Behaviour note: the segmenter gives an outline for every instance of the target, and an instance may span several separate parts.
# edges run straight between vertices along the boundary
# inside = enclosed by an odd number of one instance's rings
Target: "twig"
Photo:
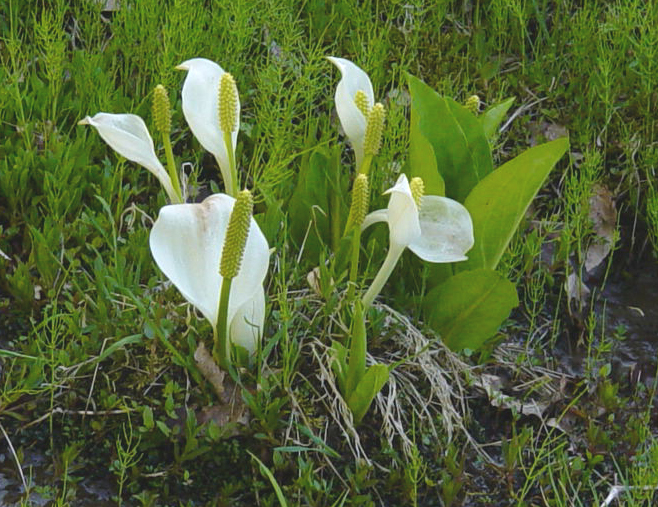
[[[500,126],[499,133],[504,132],[514,120],[524,112],[539,103],[547,99],[547,97],[543,97],[527,104],[525,104],[516,109],[514,112],[501,128]]]
[[[651,490],[658,490],[658,485],[654,486],[613,486],[610,491],[608,495],[603,502],[600,507],[608,507],[619,495],[621,493],[625,491],[638,490],[646,491]]]
[[[16,463],[23,485],[25,491],[28,491],[28,487],[27,482],[23,473],[21,465],[12,443],[7,434],[2,424],[0,422],[0,428],[7,442],[13,457]]]
[[[25,429],[39,423],[55,414],[79,415],[86,416],[95,416],[118,415],[122,415],[135,410],[129,408],[121,409],[99,411],[85,410],[65,410],[59,407],[57,407],[43,415],[37,419],[29,422],[20,429]]]

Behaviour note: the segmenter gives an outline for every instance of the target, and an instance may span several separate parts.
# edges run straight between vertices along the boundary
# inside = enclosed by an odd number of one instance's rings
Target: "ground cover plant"
[[[0,434],[0,503],[11,505],[568,505],[654,505],[657,497],[656,329],[658,202],[655,186],[658,7],[651,1],[596,2],[505,0],[455,2],[183,1],[0,0]],[[201,213],[221,240],[238,199],[244,231],[261,231],[257,247],[243,237],[223,243],[247,243],[240,262],[220,267],[220,245],[196,220]],[[467,213],[452,225],[426,210],[441,203]],[[199,85],[199,64],[211,67],[211,91]],[[200,240],[209,242],[197,261],[189,263],[190,246]],[[454,240],[457,247],[442,258],[426,256]]]

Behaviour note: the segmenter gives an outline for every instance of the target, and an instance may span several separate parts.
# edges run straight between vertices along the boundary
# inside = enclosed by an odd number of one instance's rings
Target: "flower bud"
[[[237,197],[232,210],[227,228],[220,264],[220,275],[226,279],[232,279],[238,274],[246,244],[251,222],[253,207],[253,198],[251,192],[246,189],[238,193]]]
[[[367,155],[375,155],[380,151],[385,117],[385,107],[380,103],[376,103],[367,115],[367,120],[364,143],[364,153]]]
[[[415,177],[411,179],[409,185],[413,199],[418,209],[422,208],[421,207],[422,200],[424,193],[424,184],[423,180],[419,177]]]
[[[471,95],[466,101],[464,105],[469,111],[475,115],[479,112],[480,100],[479,96],[477,95]]]
[[[157,131],[163,134],[169,134],[171,131],[171,114],[169,98],[166,90],[163,85],[158,84],[154,90],[152,104],[152,111]]]
[[[224,72],[220,78],[218,107],[219,121],[221,130],[225,133],[236,131],[238,119],[237,115],[238,93],[234,78],[230,73]]]

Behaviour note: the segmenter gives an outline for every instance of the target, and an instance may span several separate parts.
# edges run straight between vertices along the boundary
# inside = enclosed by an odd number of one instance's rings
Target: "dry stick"
[[[607,507],[618,497],[621,492],[635,490],[649,491],[650,490],[658,490],[658,485],[654,486],[613,486],[610,492],[603,502],[600,507]]]
[[[119,415],[124,415],[129,412],[133,412],[136,410],[130,408],[100,411],[82,410],[65,410],[59,407],[57,407],[52,410],[44,414],[40,417],[32,421],[21,427],[21,430],[35,425],[56,414],[80,415],[83,416],[96,416]]]
[[[28,487],[27,482],[23,473],[21,465],[12,443],[7,434],[2,424],[0,422],[0,428],[7,442],[13,457],[16,463],[23,485],[25,491],[28,492]]]

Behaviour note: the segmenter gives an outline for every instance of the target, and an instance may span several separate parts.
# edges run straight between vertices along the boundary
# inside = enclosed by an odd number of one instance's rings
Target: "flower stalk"
[[[369,308],[388,280],[404,250],[404,246],[391,244],[387,253],[386,257],[372,283],[365,295],[363,296],[362,301],[364,309]]]
[[[361,226],[365,219],[368,210],[369,200],[369,188],[368,177],[364,174],[359,174],[355,180],[352,192],[352,201],[348,218],[348,227],[353,228],[351,259],[349,278],[348,301],[353,298],[358,270],[360,249],[361,231]]]
[[[229,363],[229,331],[228,312],[231,284],[233,279],[238,275],[245,249],[253,210],[253,198],[251,192],[246,189],[239,192],[230,216],[221,256],[219,271],[222,279],[219,302],[217,325],[214,334],[214,347],[213,354],[221,367],[227,370]]]
[[[161,134],[166,157],[167,166],[167,170],[172,183],[173,189],[178,198],[178,202],[184,202],[181,189],[178,175],[176,169],[170,137],[171,129],[171,114],[170,103],[167,91],[162,84],[158,84],[154,90],[152,106],[153,114],[157,131]]]

